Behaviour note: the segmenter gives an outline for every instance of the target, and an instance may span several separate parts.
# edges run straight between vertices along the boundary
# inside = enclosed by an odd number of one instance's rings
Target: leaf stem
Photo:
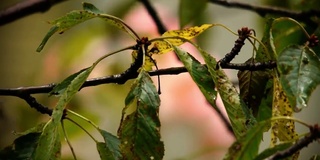
[[[101,61],[106,58],[117,53],[127,50],[132,49],[134,49],[135,45],[134,45],[132,46],[131,46],[118,50],[108,54],[104,55],[97,60],[95,61],[93,65],[95,66],[96,65]]]
[[[282,120],[292,120],[301,124],[305,126],[310,128],[311,126],[310,125],[306,123],[301,120],[297,119],[293,117],[287,116],[276,116],[278,117],[273,117],[272,116],[271,121]]]
[[[92,140],[96,142],[97,144],[98,142],[98,140],[97,140],[83,127],[75,121],[67,117],[64,119],[66,119],[73,123],[83,130],[85,133],[86,131],[86,134],[90,136]]]
[[[73,148],[71,143],[70,142],[67,134],[65,128],[64,123],[65,122],[61,121],[61,124],[64,136],[67,143],[70,149],[73,156],[74,160],[77,160],[76,155]]]
[[[289,21],[293,22],[299,26],[306,36],[308,38],[310,38],[310,36],[303,26],[300,24],[302,23],[300,23],[294,19],[287,17],[281,17],[276,19],[275,19],[273,23],[272,22],[272,26],[276,23],[280,21],[286,20]]]
[[[73,115],[78,117],[82,119],[92,125],[93,127],[98,129],[99,128],[98,125],[97,125],[93,122],[91,121],[87,118],[71,110],[67,109],[66,110],[67,112],[73,114]]]

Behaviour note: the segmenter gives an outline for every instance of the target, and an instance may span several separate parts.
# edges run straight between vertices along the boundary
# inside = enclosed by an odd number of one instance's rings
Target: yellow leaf
[[[146,71],[151,71],[153,66],[155,66],[156,61],[151,58],[151,56],[147,55],[145,55],[144,58],[145,58],[144,60],[143,69]],[[138,51],[137,50],[133,50],[132,54],[132,58],[133,62],[136,60],[138,53]]]
[[[173,50],[173,49],[170,44],[166,43],[168,42],[175,46],[177,46],[181,45],[186,42],[185,41],[179,38],[182,38],[190,40],[194,38],[206,30],[215,25],[213,24],[204,24],[200,26],[196,26],[179,30],[173,30],[165,32],[161,37],[162,38],[168,37],[164,40],[158,40],[152,43],[151,46],[152,46],[149,50],[148,52],[152,52],[148,54],[163,54]],[[178,38],[173,38],[176,37]]]
[[[272,127],[271,136],[271,146],[275,146],[277,144],[278,140],[281,142],[286,142],[290,141],[293,142],[298,139],[298,136],[295,130],[295,125],[293,120],[276,120],[271,123]],[[283,90],[278,78],[274,78],[274,89],[273,102],[272,113],[272,117],[286,116],[291,117],[293,116],[293,110],[284,91]],[[292,158],[295,159],[298,157],[299,153],[295,153]]]

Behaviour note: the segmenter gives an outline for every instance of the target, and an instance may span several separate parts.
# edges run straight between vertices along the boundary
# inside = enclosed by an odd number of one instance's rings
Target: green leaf
[[[275,20],[270,31],[272,35],[272,39],[275,49],[276,53],[278,54],[289,45],[298,44],[303,44],[307,41],[307,37],[306,36],[300,27],[295,23],[287,18],[282,17],[282,18],[275,19]]]
[[[216,69],[217,62],[216,61],[213,57],[206,52],[202,50],[199,49],[199,50],[203,57],[214,82],[220,95],[225,107],[232,126],[234,132],[237,139],[239,139],[246,134],[247,130],[253,125],[257,122],[256,121],[252,114],[249,110],[248,108],[240,98],[240,96],[236,89],[223,70],[219,69]]]
[[[16,133],[20,136],[14,140],[13,144],[1,150],[0,151],[0,159],[9,159],[20,160],[31,159],[32,154],[33,154],[36,149],[40,136],[44,126],[44,123],[42,123],[38,125],[37,126],[20,133]]]
[[[37,52],[40,52],[43,48],[48,40],[54,33],[58,32],[61,34],[65,31],[73,27],[78,24],[86,21],[95,17],[95,15],[94,14],[90,14],[90,12],[84,11],[72,11],[66,15],[53,21],[49,22],[49,23],[53,25],[53,26],[42,41],[38,48],[37,47]]]
[[[106,131],[99,129],[101,130],[99,130],[102,136],[104,137],[105,143],[98,143],[97,145],[99,152],[101,159],[108,159],[117,160],[121,159],[120,146],[120,141],[117,137]],[[103,153],[102,153],[99,151],[103,151]],[[101,150],[99,150],[100,147]],[[105,158],[102,158],[103,157]]]
[[[275,146],[271,148],[269,148],[265,150],[253,159],[256,160],[260,160],[265,159],[280,151],[284,150],[290,147],[291,145],[292,147],[292,145],[291,141],[290,143],[283,143]]]
[[[77,76],[85,70],[88,68],[84,68],[86,69],[83,69],[71,75],[55,86],[49,93],[50,97],[52,95],[61,95],[65,90]]]
[[[37,52],[40,52],[43,48],[47,42],[50,37],[55,33],[57,32],[61,34],[67,30],[81,23],[91,19],[97,17],[102,19],[108,23],[115,26],[120,29],[126,32],[132,37],[136,40],[138,38],[134,31],[120,19],[111,15],[106,14],[102,14],[102,12],[93,5],[89,3],[83,3],[83,6],[84,10],[79,10],[73,11],[69,13],[62,17],[50,22],[49,23],[53,25],[53,26],[46,35],[37,49]]]
[[[87,78],[94,68],[96,64],[88,68],[82,70],[75,75],[77,76],[72,76],[73,78],[72,80],[67,78],[70,84],[67,87],[63,92],[53,111],[52,116],[52,123],[55,123],[57,127],[62,117],[64,108],[65,108],[68,103],[78,91],[86,80]]]
[[[59,125],[56,124],[52,122],[52,118],[46,125],[41,134],[36,148],[33,154],[31,159],[45,159],[52,160],[59,159],[61,155],[61,144],[59,130]]]
[[[248,107],[252,110],[253,114],[255,117],[257,116],[259,107],[261,103],[261,101],[264,95],[264,91],[266,87],[266,85],[269,79],[269,75],[268,71],[258,71],[242,70],[244,71],[239,71],[237,75],[238,76],[240,92],[240,96]],[[251,58],[244,63],[255,63],[256,61]]]
[[[180,60],[181,60],[191,76],[193,80],[197,85],[207,100],[215,110],[219,111],[221,109],[217,108],[215,101],[216,101],[217,90],[216,92],[215,88],[215,85],[213,81],[207,68],[204,66],[191,55],[187,52],[186,52],[175,46],[174,45],[174,50],[175,52],[178,56]]]
[[[228,153],[226,155],[225,160],[236,160],[241,159],[246,160],[244,159],[250,160],[254,158],[258,153],[260,143],[262,139],[262,135],[264,131],[264,128],[270,123],[266,121],[263,121],[256,124],[251,128],[248,131],[245,135],[235,142],[233,144],[229,149]]]
[[[179,14],[180,24],[180,28],[182,28],[196,18],[197,18],[198,15],[205,10],[207,4],[207,0],[197,0],[196,2],[193,0],[180,0]]]
[[[81,3],[83,4],[83,8],[84,10],[92,12],[96,14],[102,14],[103,12],[97,8],[92,4],[85,2]]]
[[[160,138],[160,128],[159,111],[160,101],[159,96],[155,87],[149,75],[142,69],[138,77],[134,82],[129,93],[126,98],[125,103],[125,108],[123,109],[123,113],[118,133],[121,143],[120,147],[123,159],[162,159],[164,154],[164,145]]]
[[[307,47],[293,45],[288,47],[279,55],[278,62],[278,66],[280,73],[280,80],[284,90],[289,99],[291,106],[293,106],[295,111],[299,111],[303,108],[307,106],[308,101],[311,94],[314,90],[320,83],[320,61],[316,54],[309,48]]]

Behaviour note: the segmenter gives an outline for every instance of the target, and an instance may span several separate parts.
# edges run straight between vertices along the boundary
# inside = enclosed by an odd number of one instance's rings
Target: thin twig
[[[21,2],[20,2],[8,8],[1,11],[0,12],[0,26],[9,23],[26,16],[29,15],[39,12],[44,12],[50,9],[53,5],[66,1],[67,0],[26,0]]]
[[[278,152],[273,155],[269,158],[267,159],[272,160],[283,159],[292,155],[303,148],[308,146],[309,144],[315,140],[320,139],[320,127],[317,125],[315,125],[310,127],[310,134],[301,139],[293,145],[287,149],[283,151]]]
[[[166,32],[167,30],[163,23],[162,22],[154,8],[149,1],[150,0],[138,0],[141,1],[143,5],[144,5],[147,10],[149,14],[152,18],[156,25],[158,30],[158,32],[160,35]]]
[[[223,6],[233,8],[238,8],[246,10],[255,12],[261,16],[263,17],[267,14],[273,14],[290,17],[298,20],[305,21],[310,21],[310,18],[315,16],[319,16],[320,14],[320,10],[297,11],[296,11],[270,6],[260,6],[246,3],[233,1],[223,0],[209,0],[209,2]]]

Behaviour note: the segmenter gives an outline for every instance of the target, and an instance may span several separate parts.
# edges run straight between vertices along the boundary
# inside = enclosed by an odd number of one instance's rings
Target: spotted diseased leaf
[[[281,142],[287,141],[291,141],[295,140],[299,137],[298,136],[295,130],[295,125],[293,120],[275,120],[277,121],[272,121],[271,126],[272,124],[271,139],[271,146],[273,146],[277,144],[278,140]],[[274,78],[274,95],[273,99],[272,116],[274,117],[285,116],[292,117],[293,115],[293,110],[290,105],[289,101],[285,93],[282,88],[281,84],[280,84],[279,80],[280,79]]]
[[[173,50],[172,45],[177,46],[179,46],[186,42],[182,39],[176,38],[173,37],[179,37],[190,40],[196,37],[208,29],[214,26],[214,24],[204,24],[200,26],[196,26],[179,30],[173,30],[165,32],[161,37],[163,38],[167,37],[171,37],[164,40],[158,40],[154,42],[151,44],[151,48],[148,52],[152,51],[151,55],[152,54],[163,54]]]
[[[239,71],[237,75],[238,76],[240,92],[240,96],[248,107],[252,110],[252,112],[255,117],[257,116],[259,107],[262,99],[264,95],[265,88],[270,76],[269,75],[268,71],[258,71],[242,70],[244,71]],[[253,59],[251,58],[244,63],[253,63],[257,62]]]
[[[221,110],[217,107],[215,102],[216,100],[217,91],[215,89],[215,85],[213,81],[207,68],[207,67],[204,66],[191,55],[190,54],[175,46],[174,45],[174,49],[180,60],[181,60],[188,71],[190,75],[201,91],[205,97],[207,101],[211,104],[211,106],[215,108],[216,112]]]
[[[164,145],[160,138],[160,126],[159,113],[160,99],[156,89],[148,73],[143,70],[141,70],[139,75],[133,84],[130,91],[125,100],[125,107],[123,110],[120,126],[118,131],[118,135],[121,141],[120,148],[123,158],[124,159],[162,159],[164,154]]]
[[[206,52],[200,49],[199,50],[203,57],[210,73],[213,80],[220,95],[227,112],[229,118],[234,132],[237,139],[239,139],[247,133],[248,129],[252,127],[256,122],[256,121],[249,109],[240,98],[240,96],[236,89],[230,80],[222,69],[216,69],[216,67],[217,61],[210,55]]]
[[[320,83],[320,61],[317,55],[310,48],[302,46],[293,45],[288,47],[279,55],[278,60],[278,67],[280,71],[281,75],[280,76],[280,80],[284,90],[290,101],[291,106],[293,106],[295,111],[299,111],[303,108],[307,106],[308,101],[311,94],[314,90]]]
[[[85,10],[79,10],[73,11],[53,21],[50,21],[49,24],[53,25],[52,27],[46,35],[37,49],[37,52],[40,52],[43,48],[47,42],[50,37],[55,33],[57,32],[61,34],[71,28],[81,23],[96,17],[102,19],[108,23],[115,26],[120,29],[126,32],[132,37],[136,40],[137,37],[129,27],[120,19],[111,15],[105,14],[104,14],[98,9],[93,5],[89,3],[83,3],[83,9]]]

